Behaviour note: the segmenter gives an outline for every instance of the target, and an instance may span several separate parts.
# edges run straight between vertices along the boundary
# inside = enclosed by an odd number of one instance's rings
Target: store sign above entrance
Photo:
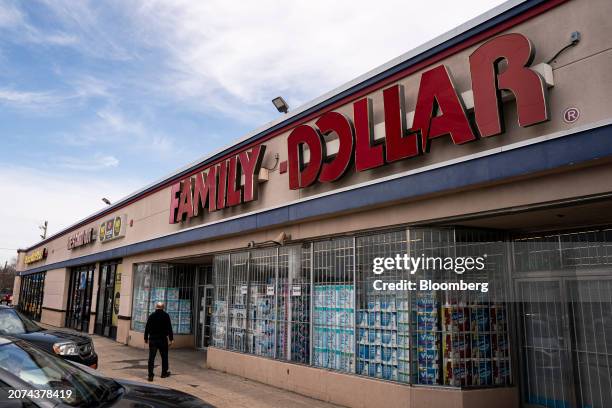
[[[530,68],[534,55],[534,49],[528,37],[515,33],[498,36],[480,45],[469,57],[472,90],[459,95],[455,88],[447,67],[441,64],[422,72],[414,112],[406,112],[404,108],[405,99],[402,85],[396,84],[383,90],[384,123],[375,126],[372,117],[372,99],[365,97],[352,103],[353,117],[332,111],[324,113],[311,125],[300,125],[292,130],[287,141],[288,161],[280,167],[288,169],[290,189],[301,189],[319,182],[332,182],[341,178],[353,163],[356,171],[360,172],[427,153],[432,139],[447,136],[454,144],[458,145],[501,134],[504,130],[502,102],[513,97],[516,101],[519,126],[526,127],[550,120],[547,105],[547,88],[553,85],[551,67],[545,64]],[[474,114],[473,124],[469,119],[467,112],[473,108]]]
[[[261,166],[266,148],[266,145],[259,145],[196,173],[171,187],[170,213],[169,222],[172,224],[190,219],[204,213],[205,208],[210,212],[252,201],[258,199],[258,185]]]
[[[87,229],[79,231],[70,236],[67,243],[67,249],[69,250],[89,244],[95,242],[96,238],[96,232],[95,228],[87,228]]]
[[[42,248],[36,250],[29,254],[25,256],[24,260],[25,264],[29,264],[37,262],[46,259],[48,253],[47,248]]]
[[[102,243],[108,242],[124,236],[126,232],[127,216],[128,215],[124,214],[107,220],[99,224],[99,241]]]

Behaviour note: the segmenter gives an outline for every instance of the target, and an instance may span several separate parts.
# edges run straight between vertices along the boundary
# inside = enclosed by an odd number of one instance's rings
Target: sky
[[[247,134],[280,115],[269,101],[281,94],[291,107],[297,107],[339,86],[502,3],[494,0],[412,2],[408,1],[316,0],[242,2],[221,0],[153,0],[107,1],[39,0],[24,1],[0,0],[0,185],[3,191],[0,206],[0,263],[15,257],[17,248],[25,248],[40,240],[38,227],[47,219],[49,235],[104,207],[102,196],[114,201]]]

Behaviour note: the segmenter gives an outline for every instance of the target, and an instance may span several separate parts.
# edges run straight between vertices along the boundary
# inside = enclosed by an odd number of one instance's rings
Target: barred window
[[[42,305],[44,296],[44,288],[46,272],[41,272],[23,276],[22,275],[18,304],[20,311],[32,319],[38,321],[40,321],[42,309]]]
[[[195,282],[195,265],[158,263],[145,263],[134,265],[132,317],[131,329],[144,332],[145,327],[148,317],[155,309],[155,303],[160,302],[165,303],[165,309],[171,319],[174,334],[191,334],[193,330],[192,326],[193,294]]]

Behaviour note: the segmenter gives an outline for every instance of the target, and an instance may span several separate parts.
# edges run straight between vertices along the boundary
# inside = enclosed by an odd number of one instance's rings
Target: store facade
[[[472,407],[487,406],[602,407],[612,406],[612,229],[612,85],[609,1],[512,1],[271,123],[227,148],[145,188],[19,254],[20,278],[15,281],[20,304],[28,304],[32,276],[43,276],[44,290],[40,312],[41,321],[114,338],[119,342],[142,348],[145,321],[157,301],[163,301],[172,319],[177,347],[206,348],[208,366],[347,406]],[[449,272],[441,263],[415,274],[392,263],[397,255],[423,259],[475,259],[481,268]],[[417,290],[409,289],[410,281],[419,281]],[[577,37],[578,42],[555,55]]]

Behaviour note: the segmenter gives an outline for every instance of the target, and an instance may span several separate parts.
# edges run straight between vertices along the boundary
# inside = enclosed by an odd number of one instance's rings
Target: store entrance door
[[[96,322],[94,332],[99,335],[116,339],[117,323],[117,317],[120,298],[119,293],[121,279],[117,263],[101,264],[98,291],[96,318]]]
[[[197,344],[197,348],[203,349],[207,348],[210,343],[211,327],[211,320],[213,304],[213,285],[207,285],[205,286],[199,286],[198,291],[198,301],[197,306],[198,314],[197,331],[198,335]]]
[[[212,264],[204,265],[198,267],[197,280],[196,303],[196,348],[201,349],[206,349],[210,343],[211,329],[211,320],[213,305],[214,286],[212,279]]]
[[[523,401],[525,406],[556,408],[603,408],[612,406],[612,279],[594,276],[584,278],[568,277],[538,279],[522,279],[516,282],[520,331]]]

